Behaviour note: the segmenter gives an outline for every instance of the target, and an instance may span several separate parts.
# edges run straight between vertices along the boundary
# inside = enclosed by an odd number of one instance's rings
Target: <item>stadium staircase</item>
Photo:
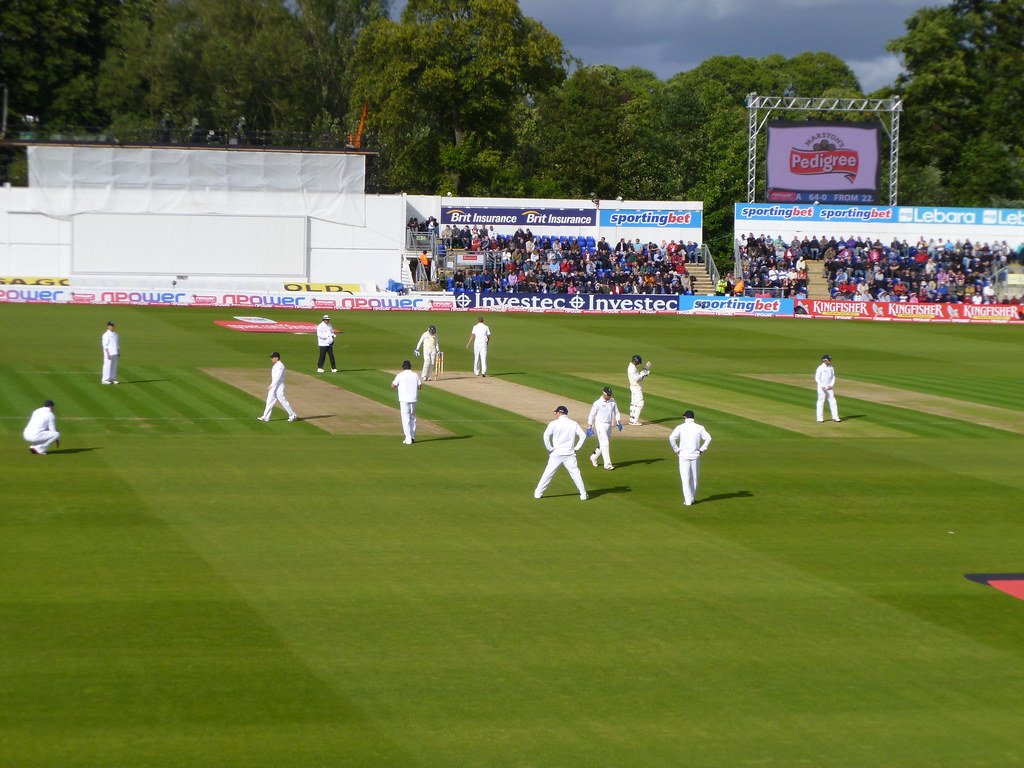
[[[810,262],[808,272],[808,298],[822,300],[830,298],[829,288],[827,279],[823,273],[823,262]]]
[[[715,286],[711,277],[705,269],[703,264],[698,263],[696,264],[687,264],[688,272],[694,277],[694,295],[713,295]]]

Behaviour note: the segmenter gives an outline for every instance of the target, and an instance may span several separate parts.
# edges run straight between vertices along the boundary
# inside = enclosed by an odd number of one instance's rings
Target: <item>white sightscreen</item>
[[[178,216],[99,214],[84,214],[74,217],[72,241],[72,274],[104,274],[244,276],[305,277],[307,270],[306,221],[301,218],[236,216]]]
[[[365,157],[361,155],[239,151],[173,148],[167,149],[75,146],[71,147],[32,146],[28,148],[30,204],[35,211],[55,216],[67,216],[81,213],[137,213],[222,214],[306,216],[362,227],[365,220]]]

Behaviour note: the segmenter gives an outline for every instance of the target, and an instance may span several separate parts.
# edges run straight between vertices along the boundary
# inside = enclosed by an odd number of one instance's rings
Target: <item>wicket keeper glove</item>
[[[420,352],[418,349],[414,349],[414,356],[418,358],[420,356]]]
[[[586,431],[586,435],[588,438],[594,436],[594,432],[592,427],[588,427]]]
[[[623,429],[621,422],[620,421],[618,424],[617,422],[617,428],[620,433]]]

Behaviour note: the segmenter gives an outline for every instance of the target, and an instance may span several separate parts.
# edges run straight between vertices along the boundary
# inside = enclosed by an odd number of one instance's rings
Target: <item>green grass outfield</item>
[[[645,766],[725,767],[1024,766],[1024,602],[963,578],[972,572],[1024,572],[1024,435],[844,396],[842,382],[856,380],[1022,412],[1024,328],[729,318],[492,315],[491,372],[562,397],[592,401],[606,383],[627,403],[624,369],[634,352],[654,361],[645,418],[671,426],[690,405],[713,435],[695,507],[682,507],[675,459],[664,440],[613,440],[614,473],[583,467],[592,498],[583,504],[563,472],[539,502],[531,494],[545,461],[538,422],[426,387],[418,412],[456,435],[403,447],[397,412],[389,434],[354,438],[329,434],[309,422],[256,422],[263,404],[198,370],[207,367],[253,368],[269,378],[269,351],[279,349],[291,370],[313,371],[316,349],[312,336],[237,333],[213,324],[236,313],[316,321],[296,311],[0,305],[3,365],[0,369],[0,765],[14,768],[92,766]],[[390,379],[429,322],[437,324],[449,371],[470,367],[465,344],[476,317],[468,314],[338,313],[339,385],[391,406]],[[824,351],[835,360],[843,424],[814,425],[814,390],[751,377],[813,373]],[[29,414],[45,398],[55,399],[63,447],[44,458],[30,456],[20,435]],[[118,387],[99,386],[100,336],[108,319],[117,320],[123,348]],[[779,425],[795,417],[823,430],[820,438]]]

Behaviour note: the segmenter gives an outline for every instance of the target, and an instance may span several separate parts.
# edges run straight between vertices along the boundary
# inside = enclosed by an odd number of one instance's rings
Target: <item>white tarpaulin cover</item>
[[[360,227],[365,223],[365,157],[361,155],[282,152],[96,147],[85,146],[65,147],[32,146],[28,148],[30,205],[38,212],[60,217],[82,213],[137,213],[307,216]]]

